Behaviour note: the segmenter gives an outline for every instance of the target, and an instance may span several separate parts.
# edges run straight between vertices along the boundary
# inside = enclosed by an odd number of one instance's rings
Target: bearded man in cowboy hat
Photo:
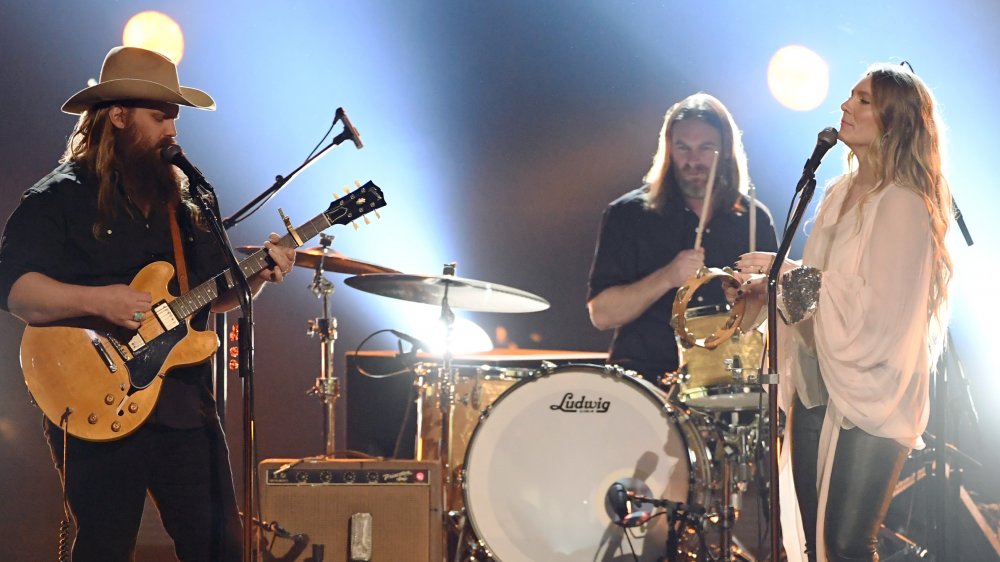
[[[174,142],[179,105],[212,110],[215,101],[203,91],[179,85],[175,64],[155,52],[131,47],[115,47],[105,58],[99,83],[74,94],[63,106],[63,112],[80,115],[59,166],[27,191],[7,223],[0,244],[0,307],[34,326],[88,317],[134,332],[151,314],[151,294],[128,286],[138,271],[153,261],[170,262],[179,273],[170,283],[171,294],[178,295],[183,284],[193,287],[224,270],[226,264],[198,209],[192,204],[180,172],[162,160],[159,150]],[[170,371],[164,379],[158,401],[147,422],[124,438],[94,442],[73,437],[72,424],[88,424],[87,413],[65,415],[58,425],[46,418],[45,428],[57,469],[61,472],[65,495],[77,525],[73,561],[132,561],[146,494],[152,496],[181,561],[241,560],[241,531],[226,443],[211,392],[211,370],[207,362]],[[292,266],[294,250],[276,246],[279,237],[272,233],[266,245],[275,265],[250,278],[255,295],[266,282],[281,282]],[[231,290],[215,301],[209,309],[218,312],[232,308],[237,301]],[[192,316],[192,328],[205,330],[209,311],[207,306]],[[69,436],[59,428],[65,422]]]

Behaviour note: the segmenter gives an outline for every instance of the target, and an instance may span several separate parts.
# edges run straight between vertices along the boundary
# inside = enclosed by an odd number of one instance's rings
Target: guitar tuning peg
[[[363,218],[366,225],[370,225],[372,223],[366,214]]]
[[[357,231],[359,228],[355,221],[351,221],[351,225],[352,225],[355,231]]]
[[[354,183],[356,187],[361,187],[362,184],[361,183],[359,180],[354,180]]]
[[[343,192],[346,194],[350,193],[350,191],[349,187],[345,186],[343,189]]]
[[[374,212],[375,216],[379,219],[381,219],[381,216],[378,210],[374,210]]]

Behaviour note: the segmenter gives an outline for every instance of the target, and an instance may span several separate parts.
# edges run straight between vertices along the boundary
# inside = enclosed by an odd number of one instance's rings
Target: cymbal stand
[[[448,294],[450,285],[446,284],[441,303],[441,313],[440,320],[445,326],[445,341],[442,366],[439,376],[440,391],[439,396],[439,407],[441,412],[442,428],[439,439],[438,448],[442,464],[442,469],[445,479],[442,489],[442,504],[446,510],[450,507],[450,487],[453,482],[451,448],[455,402],[455,391],[457,384],[457,378],[453,368],[452,341],[455,316],[448,302]],[[456,271],[456,263],[452,262],[444,265],[442,274],[454,276]]]
[[[336,449],[335,444],[336,435],[335,426],[335,404],[340,395],[340,382],[334,372],[334,348],[337,337],[337,318],[329,316],[329,298],[334,292],[334,285],[322,275],[324,259],[319,259],[317,264],[313,280],[309,287],[310,291],[318,298],[322,299],[322,317],[308,321],[307,336],[320,336],[321,350],[321,371],[313,386],[307,391],[307,395],[319,397],[323,406],[324,416],[324,455],[328,458],[334,457]],[[324,255],[329,251],[333,236],[321,234],[320,242]]]

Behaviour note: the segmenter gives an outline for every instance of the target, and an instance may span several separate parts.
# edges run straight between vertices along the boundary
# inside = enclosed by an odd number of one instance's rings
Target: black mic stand
[[[190,177],[190,188],[221,250],[227,261],[233,284],[240,302],[242,314],[238,324],[239,344],[239,372],[243,382],[243,440],[244,485],[243,558],[244,562],[251,562],[253,549],[254,475],[254,454],[255,448],[253,428],[254,422],[253,375],[254,371],[253,358],[254,345],[253,340],[253,307],[252,290],[246,276],[240,267],[239,262],[232,250],[227,234],[213,204],[216,199],[214,190],[203,176]]]
[[[936,438],[930,445],[932,462],[930,475],[931,487],[930,497],[935,505],[943,506],[943,515],[933,509],[929,511],[928,526],[932,536],[930,541],[932,554],[942,560],[946,553],[954,552],[948,527],[953,515],[951,511],[957,503],[948,502],[950,494],[959,495],[959,482],[953,485],[947,456],[949,435],[947,419],[948,405],[950,401],[948,385],[952,376],[958,377],[961,382],[967,384],[960,361],[955,357],[956,369],[953,374],[949,369],[949,360],[955,352],[951,347],[951,333],[947,331],[944,347],[930,382],[931,423],[929,429]],[[973,240],[957,202],[952,197],[953,215],[968,246],[973,246]],[[974,422],[979,422],[970,395],[969,402]],[[968,396],[967,385],[965,391]]]
[[[780,544],[780,516],[778,474],[778,421],[779,416],[778,393],[778,356],[777,337],[778,323],[777,300],[777,284],[782,264],[789,252],[796,231],[814,193],[816,185],[814,170],[807,165],[796,189],[800,195],[799,200],[785,229],[784,234],[768,275],[768,372],[760,382],[768,385],[769,449],[769,502],[770,544],[772,561],[779,560]]]

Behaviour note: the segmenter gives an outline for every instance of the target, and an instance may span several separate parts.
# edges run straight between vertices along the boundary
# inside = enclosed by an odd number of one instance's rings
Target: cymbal
[[[377,273],[349,277],[344,282],[349,286],[373,294],[413,302],[435,305],[441,305],[446,294],[450,308],[487,312],[520,313],[541,311],[549,308],[549,302],[539,296],[517,289],[492,283],[448,275],[436,276],[426,276],[388,273]]]
[[[322,261],[322,270],[329,272],[356,275],[378,273],[398,273],[396,270],[347,257],[335,251],[329,250],[324,254],[322,246],[316,246],[296,251],[295,266],[313,269]],[[236,249],[244,254],[252,254],[262,249],[262,246],[241,246]]]

